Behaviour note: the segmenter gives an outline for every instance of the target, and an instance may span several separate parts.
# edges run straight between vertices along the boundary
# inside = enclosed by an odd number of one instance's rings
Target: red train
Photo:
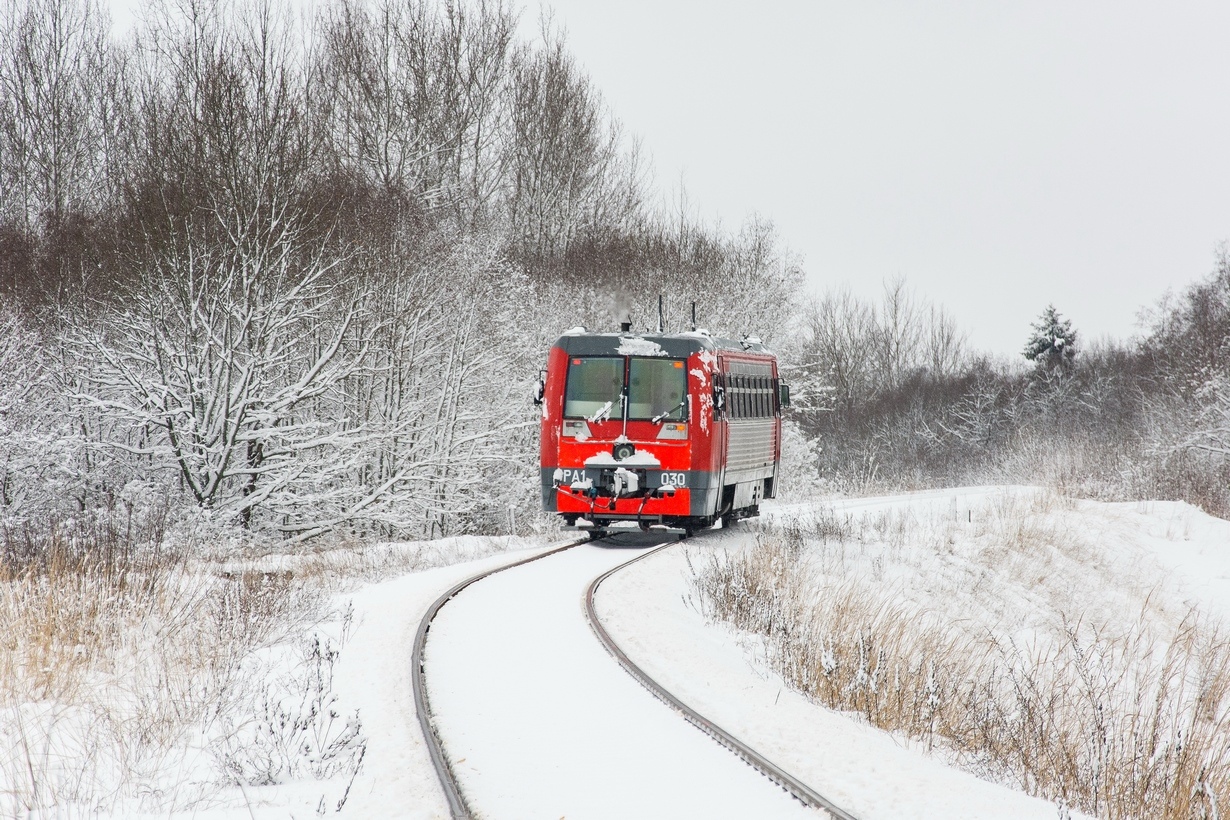
[[[761,500],[774,497],[780,459],[781,407],[789,404],[789,388],[780,381],[775,356],[756,339],[737,341],[715,338],[702,331],[668,334],[591,333],[579,328],[562,335],[551,348],[536,400],[542,405],[541,478],[544,510],[558,513],[566,524],[601,532],[617,522],[636,522],[644,529],[657,525],[688,531],[758,514]]]

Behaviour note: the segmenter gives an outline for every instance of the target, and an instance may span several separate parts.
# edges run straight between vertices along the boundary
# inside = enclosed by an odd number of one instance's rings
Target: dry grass
[[[1073,561],[1092,560],[1090,546],[1054,521],[1067,502],[1045,496],[1032,499],[1000,500],[947,523],[903,510],[859,519],[828,516],[768,529],[753,548],[727,555],[711,555],[694,567],[697,596],[709,616],[764,637],[770,663],[790,684],[830,708],[857,713],[873,725],[910,736],[980,774],[1103,818],[1212,819],[1230,797],[1230,641],[1223,626],[1193,610],[1176,615],[1143,592],[1135,622],[1081,619],[1082,600],[1064,585],[1020,594],[1037,594],[1019,606],[1041,606],[1049,615],[1027,624],[994,620],[1014,616],[1011,603],[993,604],[1009,587],[992,584],[980,592],[977,583],[995,573],[1043,572],[1042,586]],[[916,550],[932,553],[931,562],[960,573],[948,586],[923,572],[895,574],[884,562],[909,565]],[[1021,585],[1035,588],[1040,582],[1029,574]]]
[[[211,793],[226,775],[224,762],[200,751],[221,725],[236,721],[253,693],[267,685],[256,660],[262,651],[295,637],[324,616],[325,588],[288,572],[230,571],[157,548],[158,541],[137,540],[103,528],[56,527],[40,532],[0,532],[0,623],[0,767],[0,816],[24,816],[30,812],[109,810],[119,805],[163,812],[190,804]],[[167,783],[167,772],[176,772],[185,782]]]
[[[520,546],[518,539],[461,539],[403,544],[334,543],[290,554],[220,551],[208,543],[185,543],[180,551],[166,549],[162,521],[155,515],[136,527],[126,518],[102,516],[98,520],[0,531],[0,692],[0,817],[45,813],[94,815],[95,811],[169,813],[178,809],[208,807],[224,785],[256,786],[307,779],[332,781],[320,805],[340,809],[367,748],[360,721],[333,694],[333,669],[346,638],[348,615],[329,611],[329,600],[361,583],[479,557]]]

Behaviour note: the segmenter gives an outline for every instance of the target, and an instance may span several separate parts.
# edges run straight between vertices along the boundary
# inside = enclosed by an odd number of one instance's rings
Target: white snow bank
[[[1057,812],[1053,804],[980,780],[909,747],[901,739],[814,704],[785,685],[778,675],[752,664],[738,638],[730,630],[706,624],[704,618],[688,603],[688,570],[682,547],[659,553],[616,574],[600,587],[596,604],[604,625],[622,648],[638,665],[689,705],[862,820],[933,818],[983,820],[988,817],[1053,820]]]
[[[546,548],[540,548],[427,571],[368,586],[355,595],[356,625],[335,685],[345,701],[360,708],[368,735],[368,755],[342,814],[353,817],[448,818],[448,811],[422,735],[414,706],[410,663],[415,631],[428,606],[446,589],[461,580],[484,569],[511,563]]]
[[[1089,524],[1093,532],[1129,543],[1159,566],[1184,598],[1208,611],[1230,619],[1230,521],[1214,517],[1189,504],[1181,502],[1144,501],[1110,504],[1082,503],[1081,509],[1091,512]]]
[[[365,818],[408,818],[412,820],[447,820],[449,812],[421,734],[414,706],[411,678],[411,657],[414,634],[427,607],[449,587],[481,570],[514,562],[549,548],[540,542],[532,548],[406,574],[362,586],[337,598],[339,605],[353,605],[352,626],[334,669],[333,691],[337,696],[335,707],[343,716],[357,710],[367,742],[366,755],[347,795],[345,780],[303,780],[264,787],[226,786],[214,796],[194,803],[192,808],[144,815],[122,808],[109,816],[117,818],[194,818],[198,820],[259,820],[318,816]],[[464,537],[427,543],[381,545],[372,550],[402,556],[408,551],[428,563],[454,560],[508,546],[506,539]],[[168,790],[179,789],[185,778],[171,766],[161,776]],[[344,793],[347,800],[339,813],[335,807]],[[317,626],[325,633],[335,631],[330,624]],[[396,560],[386,566],[398,567]]]

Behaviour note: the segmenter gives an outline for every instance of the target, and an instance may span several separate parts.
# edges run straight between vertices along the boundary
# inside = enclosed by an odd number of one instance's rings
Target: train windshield
[[[685,420],[686,416],[686,371],[683,360],[632,358],[629,367],[629,419]]]
[[[565,393],[564,416],[574,418],[591,418],[595,420],[606,418],[618,418],[622,417],[621,394],[624,382],[624,358],[571,358],[568,370]]]

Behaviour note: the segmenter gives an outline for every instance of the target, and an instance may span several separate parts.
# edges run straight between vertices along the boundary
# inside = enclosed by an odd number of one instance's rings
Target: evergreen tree
[[[1032,333],[1023,352],[1025,358],[1036,363],[1039,368],[1050,370],[1070,366],[1077,352],[1077,332],[1073,329],[1070,321],[1061,317],[1052,303],[1043,312],[1037,321],[1032,326]]]

